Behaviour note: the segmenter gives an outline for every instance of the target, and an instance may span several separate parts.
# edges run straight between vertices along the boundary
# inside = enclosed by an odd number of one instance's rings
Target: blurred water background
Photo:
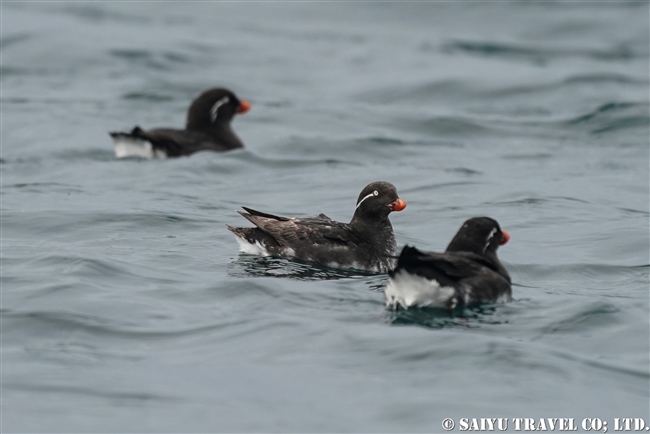
[[[612,417],[649,417],[649,3],[645,2],[3,2],[1,6],[2,199],[2,431],[7,432],[289,432],[440,432],[443,417],[598,417],[613,423]],[[513,238],[499,253],[515,281],[513,302],[453,313],[418,311],[394,314],[385,311],[382,290],[386,277],[326,270],[281,260],[240,255],[226,224],[247,225],[235,211],[242,205],[289,216],[323,213],[348,222],[361,187],[376,179],[393,182],[409,208],[391,216],[399,244],[442,250],[465,219],[483,214],[497,219]],[[224,154],[205,153],[169,161],[115,160],[107,130],[183,125],[188,104],[203,89],[225,85],[254,106],[232,124],[248,148]]]

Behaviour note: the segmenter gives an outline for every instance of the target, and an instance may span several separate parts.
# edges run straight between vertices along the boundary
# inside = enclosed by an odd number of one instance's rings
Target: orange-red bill
[[[240,103],[236,111],[237,111],[238,114],[243,114],[247,112],[251,109],[252,106],[251,105],[248,101],[242,100],[240,100]]]
[[[506,231],[502,230],[502,239],[500,243],[500,245],[503,245],[507,243],[510,239],[510,235]]]
[[[393,211],[400,211],[406,208],[407,205],[406,204],[401,198],[398,198],[398,199],[390,204],[389,205],[390,209]]]

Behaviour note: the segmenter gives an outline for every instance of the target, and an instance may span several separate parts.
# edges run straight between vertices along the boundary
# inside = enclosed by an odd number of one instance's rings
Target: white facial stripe
[[[361,204],[362,203],[367,199],[376,195],[374,194],[376,191],[372,193],[371,193],[366,196],[360,201],[359,202],[356,207],[355,210],[356,212],[356,210]]]
[[[214,104],[210,111],[212,124],[216,121],[218,114],[218,109],[223,105],[229,102],[229,97],[225,96]]]
[[[483,252],[484,254],[491,241],[493,237],[497,231],[497,228],[493,228],[492,230],[487,237],[485,245],[483,249]]]

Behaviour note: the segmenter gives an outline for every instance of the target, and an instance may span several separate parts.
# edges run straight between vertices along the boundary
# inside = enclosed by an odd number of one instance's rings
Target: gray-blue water
[[[2,2],[2,18],[2,270],[2,431],[7,432],[141,432],[296,431],[441,432],[442,418],[482,417],[599,417],[613,425],[613,418],[649,417],[649,10],[647,2],[328,3],[324,2],[213,3],[99,2]],[[247,225],[235,211],[242,205],[283,215],[312,215],[322,212],[348,222],[361,187],[374,180],[392,181],[409,207],[391,215],[399,246],[409,243],[424,249],[442,250],[465,219],[482,214],[496,218],[513,239],[498,252],[515,281],[513,302],[447,314],[418,311],[396,314],[385,311],[382,290],[386,277],[332,272],[282,260],[240,256],[226,225]],[[201,90],[216,86],[227,86],[254,106],[232,124],[248,148],[226,154],[206,153],[168,161],[115,160],[107,130],[183,125],[188,104]]]

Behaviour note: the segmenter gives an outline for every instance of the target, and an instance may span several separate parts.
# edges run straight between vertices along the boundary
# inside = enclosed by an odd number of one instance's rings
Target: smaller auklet
[[[250,110],[251,105],[248,101],[238,99],[230,90],[222,88],[213,88],[203,92],[193,101],[188,110],[185,129],[157,128],[145,131],[136,125],[131,132],[109,132],[114,141],[116,158],[133,157],[156,158],[166,158],[184,156],[200,151],[226,151],[243,147],[243,144],[233,131],[230,124],[235,114],[242,114]]]
[[[392,211],[402,211],[407,204],[399,198],[395,186],[387,182],[373,182],[365,187],[359,195],[353,217],[349,223],[336,222],[322,213],[315,217],[284,217],[268,214],[243,207],[247,212],[238,212],[257,227],[251,228],[238,228],[227,226],[236,236],[241,252],[266,256],[293,258],[333,268],[351,268],[386,274],[394,266],[396,249],[394,232],[388,217]]]
[[[506,231],[502,231],[497,221],[487,217],[476,217],[466,221],[452,240],[444,253],[424,252],[408,245],[404,247],[398,259],[396,268],[389,272],[389,280],[385,290],[386,304],[389,309],[416,307],[431,307],[453,309],[458,306],[465,306],[478,303],[503,303],[511,300],[511,278],[497,256],[498,247],[507,243],[511,237]]]

